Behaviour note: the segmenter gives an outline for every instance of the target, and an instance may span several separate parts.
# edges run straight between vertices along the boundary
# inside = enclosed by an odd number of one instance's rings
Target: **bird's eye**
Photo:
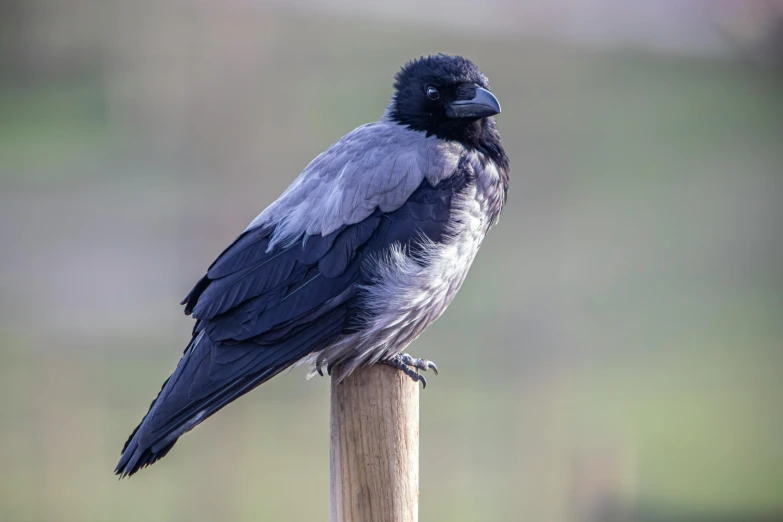
[[[439,93],[437,89],[433,87],[429,86],[431,87],[427,87],[426,93],[428,98],[432,100],[437,100],[439,97]]]

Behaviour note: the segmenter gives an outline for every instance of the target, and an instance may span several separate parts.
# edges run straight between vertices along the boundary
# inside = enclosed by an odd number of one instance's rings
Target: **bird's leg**
[[[402,371],[416,382],[421,382],[424,389],[427,382],[423,375],[419,374],[417,370],[427,371],[431,368],[436,375],[438,375],[438,368],[434,363],[425,359],[414,358],[408,354],[398,354],[397,356],[381,361],[384,364],[389,365]]]

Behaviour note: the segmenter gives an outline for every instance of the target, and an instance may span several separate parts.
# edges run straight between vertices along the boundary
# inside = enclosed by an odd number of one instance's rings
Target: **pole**
[[[402,372],[383,363],[358,369],[337,385],[332,377],[330,430],[331,498],[331,522],[414,522],[418,521],[419,403],[419,385]],[[334,375],[340,375],[338,368]]]

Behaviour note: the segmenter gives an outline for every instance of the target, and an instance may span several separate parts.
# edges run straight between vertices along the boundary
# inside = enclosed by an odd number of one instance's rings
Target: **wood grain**
[[[414,522],[418,520],[419,452],[419,385],[400,371],[385,365],[376,365],[371,367],[358,369],[339,384],[332,378],[331,397],[331,522]]]

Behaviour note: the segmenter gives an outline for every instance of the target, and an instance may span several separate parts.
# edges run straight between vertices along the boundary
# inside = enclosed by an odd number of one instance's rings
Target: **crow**
[[[381,119],[353,130],[313,160],[278,199],[256,217],[242,234],[221,253],[181,303],[197,322],[180,362],[123,448],[115,473],[124,478],[164,457],[181,436],[231,402],[295,364],[308,363],[319,373],[335,369],[334,379],[342,379],[358,367],[381,363],[392,365],[426,386],[418,370],[438,369],[433,363],[401,352],[442,314],[461,286],[486,234],[499,218],[508,191],[509,165],[493,116],[501,110],[485,76],[468,58],[438,53],[409,61],[395,74],[394,93]]]

